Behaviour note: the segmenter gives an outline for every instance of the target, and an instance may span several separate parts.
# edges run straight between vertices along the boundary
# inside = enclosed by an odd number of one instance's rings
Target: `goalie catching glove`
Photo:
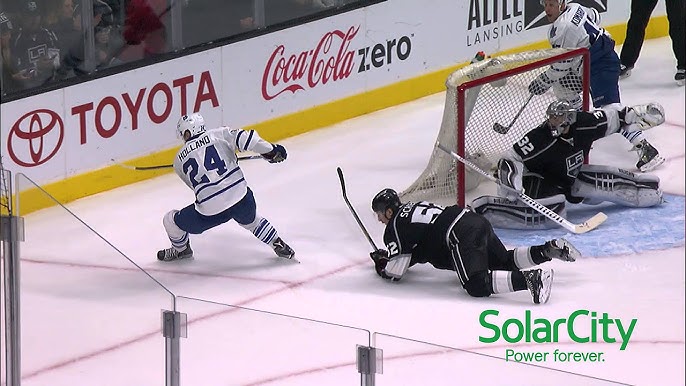
[[[275,143],[272,150],[266,153],[261,154],[261,156],[271,163],[278,163],[284,161],[287,157],[287,153],[285,148],[281,145]]]
[[[378,249],[370,253],[370,258],[374,261],[376,273],[382,278],[394,281],[400,280],[392,277],[386,274],[384,270],[389,261],[388,252],[383,249]]]
[[[658,103],[652,103],[637,105],[625,108],[619,111],[620,124],[630,132],[640,130],[646,130],[659,125],[665,122],[665,117],[664,108]]]

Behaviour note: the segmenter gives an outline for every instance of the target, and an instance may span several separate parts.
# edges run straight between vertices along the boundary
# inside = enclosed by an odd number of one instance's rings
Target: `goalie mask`
[[[554,137],[558,137],[563,134],[566,129],[576,121],[576,111],[568,101],[554,101],[548,107],[546,113],[549,127],[551,131],[551,135]]]
[[[185,140],[184,135],[186,131],[190,131],[190,137],[194,137],[200,134],[205,132],[205,124],[204,119],[201,114],[197,113],[189,115],[185,115],[180,118],[177,124],[177,137]]]
[[[376,213],[384,213],[388,208],[393,209],[394,213],[396,213],[401,204],[399,197],[396,191],[390,188],[386,188],[376,194],[372,201],[372,210]]]

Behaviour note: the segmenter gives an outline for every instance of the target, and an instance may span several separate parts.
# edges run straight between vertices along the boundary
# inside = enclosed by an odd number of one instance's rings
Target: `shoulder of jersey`
[[[536,129],[533,130],[528,134],[530,142],[537,146],[540,145],[546,144],[552,141],[553,139],[547,126],[543,125],[543,126],[539,125]]]

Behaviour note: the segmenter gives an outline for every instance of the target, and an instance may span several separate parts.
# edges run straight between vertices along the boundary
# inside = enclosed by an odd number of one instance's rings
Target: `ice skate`
[[[535,270],[522,271],[528,288],[532,294],[533,302],[536,304],[541,304],[546,303],[549,299],[551,292],[553,276],[553,270],[533,269]]]
[[[684,86],[685,82],[685,70],[683,69],[678,69],[676,75],[675,73],[674,79],[676,82],[678,86]]]
[[[279,237],[272,242],[272,247],[277,256],[288,259],[296,260],[294,258],[295,253],[294,250]]]
[[[548,257],[558,259],[563,261],[572,262],[576,261],[576,259],[581,257],[581,253],[567,240],[563,238],[555,239],[545,242],[544,249],[543,253]]]
[[[659,154],[658,150],[653,147],[648,141],[644,139],[638,144],[633,147],[630,151],[637,151],[639,155],[639,159],[636,166],[641,172],[646,172],[654,169],[663,163],[664,163],[665,159],[661,156]]]
[[[624,65],[620,65],[620,71],[619,78],[622,79],[628,78],[631,74],[633,67],[628,67]]]
[[[172,247],[158,251],[157,255],[157,259],[161,261],[165,261],[165,262],[184,259],[193,257],[193,252],[190,246],[190,243],[186,243],[186,247],[183,251],[179,251],[173,247]]]

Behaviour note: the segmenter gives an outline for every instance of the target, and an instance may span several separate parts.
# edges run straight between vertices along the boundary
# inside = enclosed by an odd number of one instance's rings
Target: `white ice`
[[[379,247],[383,228],[370,210],[370,198],[384,186],[403,190],[421,173],[432,150],[440,124],[445,94],[437,94],[282,141],[290,153],[286,163],[272,165],[258,160],[241,163],[258,204],[258,210],[296,250],[300,264],[281,260],[234,222],[193,237],[194,260],[163,264],[155,259],[156,251],[170,244],[160,221],[166,211],[192,203],[192,193],[172,174],[75,201],[65,206],[85,223],[81,223],[59,206],[26,216],[26,240],[22,245],[22,385],[164,385],[164,339],[160,331],[161,310],[174,308],[171,293],[177,295],[175,309],[187,315],[187,338],[181,339],[181,385],[348,385],[361,384],[355,365],[356,345],[372,345],[384,350],[383,373],[375,378],[378,385],[486,385],[539,384],[574,385],[611,384],[602,380],[643,385],[684,385],[684,368],[684,88],[674,84],[675,65],[669,38],[647,41],[632,76],[620,83],[624,104],[658,101],[666,107],[667,123],[645,134],[668,160],[657,172],[665,192],[673,197],[659,216],[648,216],[627,224],[625,207],[609,211],[610,221],[592,232],[597,248],[583,240],[585,236],[567,235],[582,244],[585,257],[574,263],[551,262],[556,274],[550,303],[534,306],[526,292],[475,299],[463,292],[453,272],[435,270],[429,266],[413,267],[400,283],[386,282],[376,275],[368,255],[371,248],[342,200],[336,166],[345,172],[349,198]],[[626,351],[617,343],[596,343],[573,343],[564,329],[558,343],[480,343],[478,337],[493,334],[479,325],[479,313],[489,309],[500,311],[499,324],[512,317],[523,320],[528,309],[534,318],[563,319],[578,309],[607,314],[626,323],[638,319]],[[591,162],[611,164],[633,170],[636,156],[617,135],[595,145]],[[550,353],[547,361],[530,366],[502,360],[508,350]],[[603,362],[554,362],[551,357],[556,349],[565,352],[603,352]],[[520,232],[503,238],[508,246],[538,242],[537,233]],[[666,234],[672,238],[662,247],[653,245]],[[150,278],[136,269],[132,261],[149,272]],[[591,325],[587,318],[580,331],[587,333]],[[111,246],[95,235],[86,224],[108,240]],[[619,337],[613,324],[608,336]],[[297,316],[290,318],[254,310]]]

